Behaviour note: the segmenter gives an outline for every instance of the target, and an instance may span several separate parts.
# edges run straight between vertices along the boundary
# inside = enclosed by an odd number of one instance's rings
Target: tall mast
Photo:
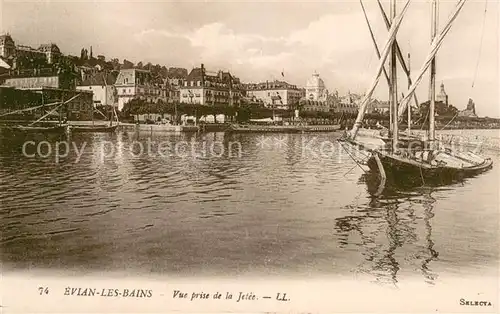
[[[398,105],[397,82],[397,62],[396,41],[393,41],[391,48],[391,60],[390,58],[391,72],[390,97],[392,112],[392,150],[396,151],[398,147]],[[393,24],[396,16],[396,0],[391,0],[390,17]]]
[[[408,129],[408,136],[412,135],[411,134],[411,105],[408,105],[407,111],[408,117],[407,115]],[[411,69],[411,60],[410,53],[408,53],[408,89],[410,89],[411,85],[410,73]],[[418,104],[417,105],[418,107]]]
[[[430,72],[430,81],[429,96],[430,100],[429,115],[429,139],[432,149],[435,139],[435,93],[436,95],[435,89],[436,61],[436,57],[434,56],[431,63]],[[436,36],[437,32],[437,17],[438,5],[437,0],[432,0],[432,11],[431,15],[432,19],[431,30],[431,43]]]
[[[390,117],[389,124],[389,136],[393,138],[394,136],[394,130],[393,125],[394,117],[398,118],[397,117],[397,113],[398,112],[394,113],[394,108],[392,100],[393,90],[393,85],[394,87],[393,80],[393,74],[394,76],[392,64],[393,66],[393,55],[394,45],[391,45],[391,54],[389,58],[390,71],[389,92],[389,119]],[[395,0],[391,0],[390,7],[390,23],[388,24],[392,25],[394,17],[395,12],[394,8],[395,4]]]

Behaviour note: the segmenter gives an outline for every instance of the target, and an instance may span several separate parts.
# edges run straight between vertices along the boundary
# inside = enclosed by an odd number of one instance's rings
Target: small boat
[[[331,132],[336,131],[340,129],[340,125],[317,125],[313,126],[303,125],[249,125],[231,124],[228,130],[229,132],[242,133],[294,133],[317,132]]]
[[[92,133],[90,132],[99,133],[110,133],[115,132],[116,128],[117,129],[118,125],[109,126],[103,125],[97,125],[95,126],[70,126],[70,130],[73,132],[78,133]]]
[[[50,126],[24,126],[20,125],[18,126],[12,127],[12,130],[19,131],[27,133],[57,133],[62,134],[66,132],[68,126],[66,125]]]

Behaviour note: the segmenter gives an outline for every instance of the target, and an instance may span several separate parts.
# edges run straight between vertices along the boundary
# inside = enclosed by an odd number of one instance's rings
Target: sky
[[[65,54],[79,55],[81,48],[92,46],[94,55],[102,54],[109,58],[127,59],[135,63],[139,62],[184,67],[189,70],[203,63],[208,71],[227,70],[247,83],[278,79],[302,86],[314,72],[319,73],[330,92],[338,91],[341,95],[350,92],[365,93],[376,73],[378,60],[359,1],[355,0],[306,2],[302,1],[190,1],[180,2],[158,1],[143,2],[135,1],[24,1],[0,0],[1,19],[0,32],[9,32],[17,43],[37,47],[41,43],[55,42]],[[450,103],[463,110],[470,97],[475,101],[477,113],[482,116],[500,117],[498,64],[499,37],[499,5],[497,0],[468,0],[444,42],[437,59],[437,90],[443,81]],[[411,68],[414,77],[422,65],[430,46],[430,2],[422,0],[412,0],[397,38],[404,55],[411,52]],[[375,0],[363,0],[364,4],[378,44],[381,50],[387,37],[387,30]],[[443,27],[457,0],[441,0],[439,6],[439,30]],[[428,100],[428,74],[417,90],[420,103]],[[382,77],[374,97],[384,100],[388,98],[387,84]],[[404,94],[407,89],[406,78],[401,70],[399,92]],[[402,8],[406,0],[398,0],[398,9]],[[388,13],[388,1],[383,3]]]

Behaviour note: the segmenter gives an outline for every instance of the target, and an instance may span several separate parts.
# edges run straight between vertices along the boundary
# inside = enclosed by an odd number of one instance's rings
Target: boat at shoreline
[[[388,181],[398,184],[410,182],[417,185],[424,185],[431,182],[436,183],[447,184],[480,174],[492,168],[493,164],[492,160],[478,155],[473,152],[463,152],[445,147],[439,147],[435,132],[435,85],[436,63],[435,57],[443,41],[453,22],[467,0],[460,0],[441,33],[437,34],[438,0],[432,0],[432,39],[431,48],[416,80],[412,84],[409,71],[407,73],[409,83],[407,95],[399,103],[397,95],[397,58],[400,53],[396,37],[397,32],[411,0],[407,0],[402,11],[396,16],[396,0],[390,0],[392,24],[387,26],[390,35],[384,46],[383,53],[380,53],[374,38],[372,38],[380,60],[377,69],[377,74],[363,100],[354,126],[350,132],[345,134],[339,141],[358,165],[366,167],[380,176],[380,194]],[[377,137],[384,143],[380,147],[370,148],[356,138],[360,129],[368,103],[383,71],[388,82],[390,94],[390,107],[391,123],[387,135],[381,134]],[[430,69],[430,80],[429,93],[430,97],[428,137],[421,139],[409,131],[405,133],[399,130],[399,121],[405,113],[411,111],[409,102],[427,69]],[[385,70],[385,62],[391,54],[389,75]],[[379,0],[378,0],[382,15],[385,16],[385,12]],[[400,56],[399,61],[405,69],[404,61]]]
[[[108,126],[104,125],[90,126],[80,126],[72,125],[74,126],[70,126],[70,131],[76,133],[92,133],[90,132],[99,133],[110,133],[115,132],[116,128],[117,129],[118,125]]]
[[[263,125],[241,124],[231,124],[227,130],[228,132],[241,133],[299,133],[322,132],[333,132],[339,130],[341,126],[339,124],[333,125]]]
[[[26,133],[51,133],[51,134],[55,133],[64,134],[68,129],[68,125],[66,124],[60,124],[62,125],[52,126],[24,126],[20,125],[12,127],[10,127],[11,130],[18,131]]]

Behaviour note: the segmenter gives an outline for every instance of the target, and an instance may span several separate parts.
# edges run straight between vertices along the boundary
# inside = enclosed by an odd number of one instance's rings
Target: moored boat
[[[108,126],[104,125],[88,126],[79,126],[73,125],[75,126],[70,126],[70,130],[73,132],[78,133],[92,133],[90,132],[99,133],[110,133],[115,132],[116,128],[117,129],[118,125]]]
[[[431,183],[446,184],[479,174],[492,168],[494,162],[489,158],[483,157],[471,152],[463,152],[449,148],[439,147],[435,132],[435,82],[436,64],[435,57],[447,33],[466,0],[460,0],[457,4],[455,10],[439,35],[437,33],[437,0],[432,0],[433,7],[432,22],[432,42],[430,51],[414,83],[409,83],[408,93],[399,103],[397,97],[397,81],[396,60],[398,48],[396,37],[397,31],[408,6],[409,0],[400,14],[396,17],[396,0],[391,0],[391,16],[393,20],[389,30],[389,37],[380,58],[376,76],[362,103],[354,126],[350,133],[345,135],[340,141],[344,148],[349,148],[360,153],[365,157],[355,160],[358,164],[366,166],[373,172],[378,173],[381,179],[381,188],[389,181],[398,184],[411,182],[423,185]],[[391,117],[391,122],[388,134],[378,137],[386,144],[376,148],[369,148],[356,138],[362,122],[368,102],[377,84],[382,71],[386,72],[383,64],[391,53],[391,75],[386,75],[390,89]],[[429,92],[430,96],[428,137],[424,140],[410,133],[405,134],[399,131],[399,121],[409,106],[409,102],[428,67],[430,70],[430,85]],[[381,5],[382,14],[385,14]],[[411,80],[407,71],[409,82]],[[405,62],[400,59],[400,63]]]
[[[294,133],[317,132],[332,132],[336,131],[340,129],[340,125],[255,125],[235,124],[231,124],[228,130],[229,132],[242,133]]]
[[[66,132],[68,127],[67,125],[47,126],[25,126],[20,125],[10,128],[15,131],[19,131],[27,133],[58,133],[62,134]]]

